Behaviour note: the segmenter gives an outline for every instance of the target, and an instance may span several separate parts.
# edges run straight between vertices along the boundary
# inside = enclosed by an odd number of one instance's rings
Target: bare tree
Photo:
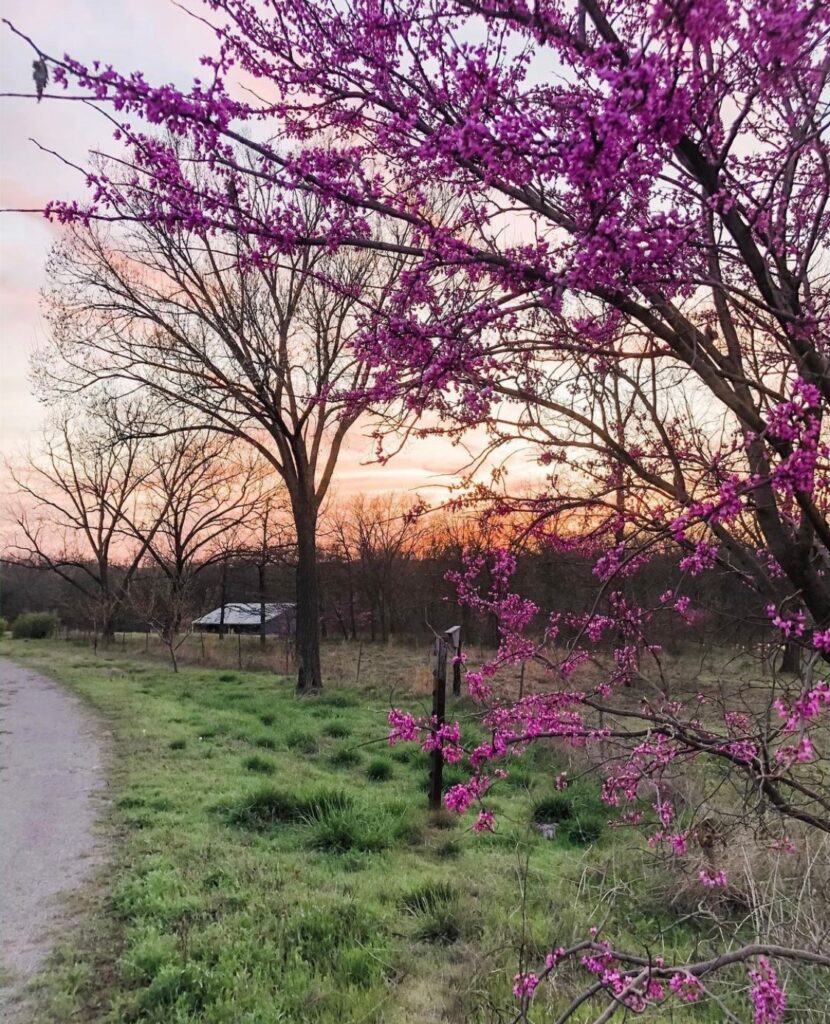
[[[150,454],[155,468],[148,480],[143,513],[136,517],[124,513],[121,526],[145,548],[144,567],[133,589],[133,604],[154,628],[169,651],[174,671],[178,669],[176,652],[189,631],[188,615],[193,609],[193,582],[199,574],[226,556],[226,546],[238,536],[261,500],[262,462],[250,457],[240,461],[232,440],[206,431],[188,432],[173,430],[169,436],[155,442]],[[152,536],[146,536],[144,522],[159,520]]]
[[[10,546],[19,561],[30,567],[55,573],[80,594],[87,605],[96,637],[100,634],[106,644],[112,639],[116,617],[124,607],[130,587],[167,511],[164,503],[156,503],[149,517],[142,499],[152,467],[146,456],[147,444],[135,432],[128,437],[119,432],[104,409],[86,416],[63,409],[45,435],[42,453],[32,456],[23,469],[9,468],[18,490],[20,508],[16,516],[18,540]],[[141,516],[141,533],[126,537],[122,527],[126,518],[138,522]],[[147,411],[131,404],[128,415],[136,426],[143,421]]]
[[[371,638],[386,641],[400,626],[401,595],[406,592],[403,583],[408,565],[416,555],[425,527],[415,519],[413,512],[422,503],[416,498],[402,498],[392,493],[370,497],[359,495],[332,512],[331,519],[334,551],[347,566],[348,598],[348,615],[353,635],[357,632],[355,606],[358,592],[362,597],[369,621]]]
[[[299,689],[321,687],[317,521],[345,438],[365,410],[372,369],[354,347],[366,294],[371,291],[371,306],[376,310],[394,277],[397,265],[386,265],[382,279],[377,258],[370,254],[333,256],[311,249],[283,257],[259,253],[245,243],[142,224],[112,237],[96,228],[75,228],[51,259],[50,274],[56,285],[50,297],[54,342],[36,372],[49,394],[74,391],[94,381],[118,382],[115,386],[145,388],[187,414],[188,430],[199,426],[246,440],[270,462],[286,485],[297,542],[297,644]]]

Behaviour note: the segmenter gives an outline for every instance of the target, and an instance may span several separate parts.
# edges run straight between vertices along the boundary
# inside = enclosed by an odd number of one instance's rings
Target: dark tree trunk
[[[108,646],[114,642],[115,636],[114,615],[114,611],[105,611],[103,617],[101,628],[101,635],[104,646]]]
[[[780,670],[781,672],[798,675],[801,669],[801,646],[797,643],[787,642],[784,647],[783,655]]]
[[[296,621],[296,644],[298,668],[297,688],[301,691],[322,689],[322,679],[320,657],[320,628],[319,613],[320,603],[316,543],[316,516],[312,508],[295,506],[294,513],[298,553],[296,587],[297,614]]]
[[[260,605],[260,644],[263,648],[266,643],[266,568],[264,560],[258,564],[258,574]]]
[[[219,634],[220,640],[224,640],[226,632],[225,619],[225,609],[227,598],[227,561],[223,559],[221,577],[220,602],[220,611]]]

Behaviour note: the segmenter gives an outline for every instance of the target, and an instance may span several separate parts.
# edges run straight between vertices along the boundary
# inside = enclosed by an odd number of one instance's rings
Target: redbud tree
[[[304,247],[359,248],[407,256],[392,302],[366,312],[358,343],[374,370],[371,400],[399,403],[409,415],[435,414],[453,429],[485,423],[495,446],[520,438],[535,445],[549,475],[542,493],[525,502],[533,539],[596,553],[597,599],[592,611],[552,618],[514,590],[512,550],[472,556],[456,580],[462,602],[497,617],[502,642],[493,660],[467,678],[491,739],[471,751],[461,749],[459,729],[392,712],[393,738],[441,746],[448,761],[469,755],[472,778],[446,795],[452,809],[478,808],[477,828],[497,828],[486,795],[527,745],[548,738],[602,753],[605,800],[622,821],[650,820],[650,842],[681,856],[703,845],[700,825],[678,813],[670,778],[698,764],[721,792],[726,778],[751,827],[772,843],[789,844],[788,828],[830,832],[823,718],[829,705],[830,605],[826,408],[828,400],[828,94],[830,6],[797,0],[406,0],[208,0],[204,17],[215,26],[217,45],[189,90],[148,82],[143,74],[41,53],[54,93],[95,103],[116,126],[113,159],[89,166],[87,200],[49,203],[46,214],[59,221],[142,219],[166,230],[244,237],[249,261],[272,264]],[[741,694],[671,693],[649,630],[658,617],[682,623],[696,614],[681,581],[712,569],[733,573],[765,601],[772,624],[804,653],[799,677],[757,683]],[[592,977],[585,998],[606,998],[600,1021],[621,1009],[642,1010],[672,998],[693,1002],[707,995],[706,978],[722,967],[752,959],[747,983],[756,1022],[782,1020],[785,1003],[773,963],[776,957],[829,964],[823,952],[753,945],[680,966],[620,950],[597,934],[516,978],[516,995],[525,1014],[540,980],[575,958]],[[654,608],[638,605],[627,585],[654,553],[677,548],[683,577]],[[500,699],[492,684],[500,667],[532,659],[548,669],[550,686],[517,702]],[[730,881],[716,861],[699,870],[703,888],[726,888]],[[303,203],[312,194],[322,212],[312,235],[304,228]],[[499,511],[512,510],[502,488]]]

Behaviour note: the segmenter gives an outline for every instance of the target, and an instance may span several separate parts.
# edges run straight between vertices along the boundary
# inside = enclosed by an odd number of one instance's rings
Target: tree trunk
[[[783,655],[780,670],[782,672],[797,675],[800,673],[802,656],[801,648],[798,643],[791,642],[787,642],[784,647]]]
[[[266,569],[264,560],[259,563],[258,568],[259,595],[260,601],[260,647],[266,646]]]
[[[227,598],[227,561],[223,559],[221,577],[220,604],[220,611],[219,634],[220,640],[224,640],[226,634],[225,617],[225,610]]]
[[[298,555],[296,585],[297,614],[296,619],[296,644],[298,668],[297,688],[301,691],[322,689],[320,654],[319,590],[316,545],[316,516],[311,508],[295,506],[294,513]]]

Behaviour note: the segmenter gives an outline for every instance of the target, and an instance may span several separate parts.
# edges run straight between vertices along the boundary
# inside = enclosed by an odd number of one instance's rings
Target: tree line
[[[170,430],[156,437],[151,429],[154,411],[133,402],[119,413],[111,404],[81,415],[59,414],[45,437],[42,451],[13,471],[17,486],[16,533],[3,561],[0,613],[9,620],[27,611],[55,611],[66,628],[81,630],[107,645],[118,631],[154,631],[173,657],[194,619],[214,608],[240,601],[260,605],[260,634],[265,637],[265,604],[294,601],[296,574],[304,570],[289,497],[268,464],[241,442],[209,431]],[[384,493],[329,500],[317,523],[318,626],[322,638],[376,642],[427,640],[431,628],[460,624],[465,642],[483,647],[499,646],[499,619],[460,602],[451,574],[461,572],[470,553],[492,551],[505,525],[473,508],[429,509],[418,496]],[[549,613],[588,611],[595,597],[594,553],[555,550],[531,540],[523,546],[517,572],[523,590]],[[696,605],[706,611],[683,638],[690,643],[744,644],[768,639],[771,632],[762,600],[749,607],[734,575],[715,568],[695,582]],[[631,584],[639,601],[658,605],[662,593],[683,578],[677,554],[669,549]],[[662,639],[677,646],[670,629]]]

